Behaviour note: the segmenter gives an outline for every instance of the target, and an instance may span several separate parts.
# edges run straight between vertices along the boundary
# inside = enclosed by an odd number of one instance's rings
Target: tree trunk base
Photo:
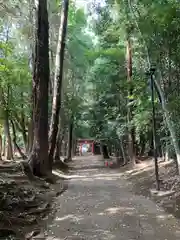
[[[54,162],[54,166],[61,169],[62,170],[68,170],[69,167],[68,166],[65,161],[64,163],[59,157],[58,159],[56,158]]]
[[[42,177],[46,177],[48,173],[47,172],[42,166],[35,152],[32,152],[29,157],[28,159],[28,163],[32,172],[33,175],[41,178]],[[50,172],[50,167],[49,170]]]
[[[64,161],[66,163],[73,161],[72,160],[72,158],[65,158]]]

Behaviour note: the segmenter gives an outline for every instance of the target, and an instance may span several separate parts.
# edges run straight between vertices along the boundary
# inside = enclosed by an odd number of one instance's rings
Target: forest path
[[[171,240],[180,239],[180,224],[175,218],[170,215],[166,214],[163,210],[158,208],[155,203],[141,196],[137,196],[131,192],[131,183],[124,180],[118,170],[114,170],[106,168],[100,168],[104,163],[92,157],[79,157],[73,162],[74,169],[72,172],[72,178],[69,182],[68,190],[61,195],[57,201],[57,211],[54,220],[47,228],[47,240],[79,240],[84,239],[103,240],[137,240]],[[88,164],[92,168],[85,169]]]

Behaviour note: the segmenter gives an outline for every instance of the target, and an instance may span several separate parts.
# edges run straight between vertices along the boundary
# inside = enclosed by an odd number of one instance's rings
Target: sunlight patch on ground
[[[84,178],[89,178],[85,175],[72,175],[71,174],[70,179],[78,179],[81,178],[79,179]]]
[[[84,173],[88,172],[90,174],[92,172],[97,171],[97,168],[93,168],[89,169],[90,168],[86,169],[81,169],[77,170],[81,173],[83,172]]]
[[[104,211],[106,212],[110,215],[112,215],[120,212],[124,212],[128,215],[132,215],[135,211],[136,209],[132,207],[110,207],[112,208],[108,208]]]
[[[47,237],[46,240],[64,240],[64,238],[60,238],[52,237]]]
[[[99,216],[104,216],[106,214],[102,212],[97,214]]]
[[[146,161],[136,165],[133,169],[127,170],[126,169],[124,173],[125,175],[129,174],[133,176],[135,176],[144,172],[146,172],[154,169],[154,161],[148,160],[150,161]],[[161,162],[160,161],[159,166],[167,166],[172,164],[173,160],[169,160],[168,162]]]
[[[106,173],[104,174],[96,174],[92,176],[95,177],[117,177],[117,178],[122,176],[122,174],[120,173],[112,173],[108,174]]]
[[[157,215],[159,216],[155,217],[159,220],[163,220],[172,219],[173,216],[170,214],[165,214],[161,215]]]
[[[69,219],[74,220],[72,221],[78,222],[84,218],[84,216],[82,215],[77,215],[79,216],[76,215],[71,214],[67,215],[63,217],[56,217],[55,221],[63,221]]]
[[[107,180],[105,181],[109,180],[107,181],[113,181],[118,179],[118,177],[107,177],[103,176],[105,177],[96,177],[93,179],[100,180]]]
[[[120,173],[110,174],[104,173],[106,174],[92,174],[88,176],[89,175],[72,175],[68,178],[71,179],[81,179],[82,181],[86,180],[84,181],[100,180],[115,180],[121,178],[122,174]]]
[[[102,235],[103,239],[106,240],[110,240],[115,238],[115,237],[111,232],[106,230],[106,231],[102,229],[98,229],[100,230],[96,230],[95,233],[99,235],[97,236]]]
[[[94,179],[88,178],[85,178],[81,179],[82,181],[87,182],[92,182],[96,180]]]
[[[71,179],[71,177],[63,174],[64,173],[58,170],[53,170],[52,173],[56,176],[63,179],[68,179],[66,180]]]
[[[59,218],[61,217],[56,217],[55,221],[62,221],[73,217],[73,215],[66,215],[66,216]]]

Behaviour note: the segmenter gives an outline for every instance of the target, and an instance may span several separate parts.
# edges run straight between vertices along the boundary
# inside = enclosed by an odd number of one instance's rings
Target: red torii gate
[[[85,144],[90,144],[91,146],[91,152],[94,156],[94,148],[95,140],[93,139],[78,139],[77,142],[79,146],[79,152],[82,152],[82,145]]]
[[[99,155],[101,154],[100,143],[102,140],[88,139],[79,139],[77,140],[78,152],[81,153],[82,153],[82,145],[85,144],[89,144],[91,147],[91,151],[90,151],[92,155]]]

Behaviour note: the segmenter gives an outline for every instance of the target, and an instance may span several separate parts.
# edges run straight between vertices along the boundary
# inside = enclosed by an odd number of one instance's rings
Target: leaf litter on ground
[[[154,197],[153,197],[157,204],[162,207],[169,213],[174,215],[175,217],[180,218],[180,176],[175,174],[176,172],[176,168],[175,164],[173,160],[167,161],[165,162],[160,159],[159,162],[159,166],[160,188],[161,192],[158,196]],[[139,164],[133,169],[127,170],[124,175],[126,179],[130,180],[132,184],[132,190],[137,194],[143,195],[149,198],[152,197],[150,193],[151,193],[150,189],[151,190],[156,188],[155,176],[154,165],[154,161],[151,159],[147,159],[149,160],[142,162],[139,166]]]
[[[36,177],[30,178],[24,169],[22,163],[10,163],[6,164],[1,164],[0,167],[0,239],[24,240],[24,239],[28,240],[33,239],[34,236],[40,233],[40,230],[42,226],[43,220],[45,220],[47,215],[52,211],[52,203],[54,198],[63,192],[64,188],[64,184],[62,179],[58,180],[58,187],[54,188],[54,185],[48,183],[43,179]]]

